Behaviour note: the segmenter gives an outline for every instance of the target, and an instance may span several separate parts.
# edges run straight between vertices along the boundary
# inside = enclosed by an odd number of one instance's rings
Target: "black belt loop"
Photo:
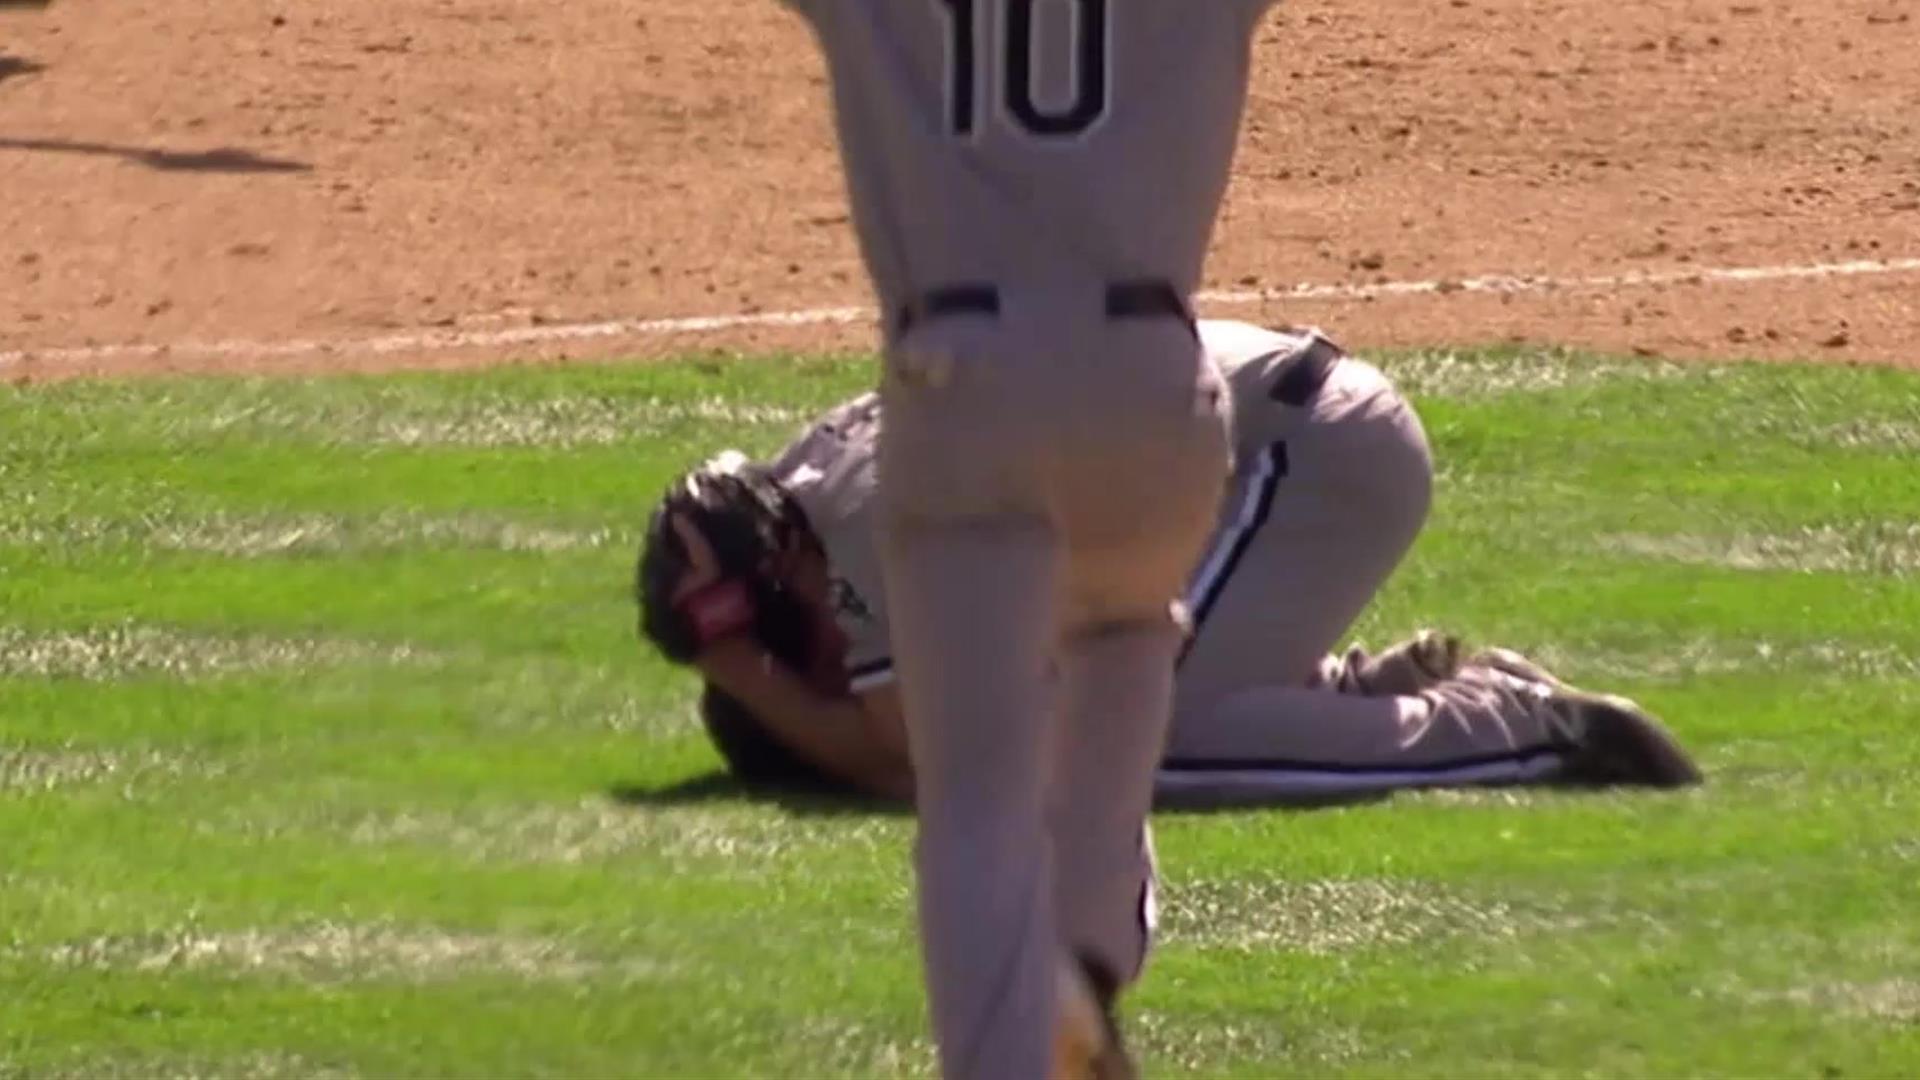
[[[1192,323],[1194,319],[1187,302],[1171,284],[1160,280],[1138,280],[1112,283],[1107,287],[1105,305],[1107,316],[1112,319],[1131,318],[1174,317]]]
[[[894,315],[893,328],[896,337],[903,336],[914,326],[924,321],[952,315],[973,314],[996,316],[1001,312],[1001,297],[998,288],[989,283],[963,283],[929,290],[903,303]],[[1105,314],[1110,319],[1151,318],[1178,318],[1191,329],[1196,329],[1195,316],[1183,295],[1166,281],[1146,279],[1112,282],[1105,290]]]
[[[923,321],[958,314],[979,314],[997,316],[1001,309],[999,291],[994,285],[981,283],[968,283],[930,290],[902,305],[896,314],[894,326],[895,337],[903,336],[916,324]]]

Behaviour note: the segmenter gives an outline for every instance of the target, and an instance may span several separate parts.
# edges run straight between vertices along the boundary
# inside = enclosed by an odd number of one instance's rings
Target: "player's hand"
[[[721,575],[717,557],[710,543],[699,530],[684,514],[675,513],[670,516],[670,525],[686,551],[688,568],[676,587],[671,600],[676,604],[697,592],[716,583]]]

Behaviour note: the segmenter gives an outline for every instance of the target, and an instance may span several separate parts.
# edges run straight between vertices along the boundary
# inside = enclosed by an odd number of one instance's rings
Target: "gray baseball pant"
[[[918,901],[925,973],[942,1070],[949,1078],[1024,1080],[1049,1074],[1058,966],[1069,955],[1085,953],[1123,978],[1136,973],[1145,950],[1142,889],[1151,875],[1143,842],[1154,769],[1163,747],[1180,633],[1169,611],[1212,523],[1229,465],[1224,396],[1187,323],[1173,318],[1110,320],[1100,312],[1098,292],[1008,295],[998,316],[953,315],[915,326],[888,350],[879,456],[883,567],[916,780]]]
[[[1406,555],[1424,524],[1431,500],[1432,466],[1427,438],[1415,412],[1375,367],[1347,357],[1337,363],[1315,399],[1300,407],[1273,404],[1240,411],[1241,440],[1266,449],[1242,456],[1227,521],[1211,547],[1240,554],[1211,579],[1194,582],[1192,601],[1203,614],[1194,643],[1182,662],[1167,755],[1171,766],[1213,762],[1292,767],[1423,768],[1553,751],[1566,744],[1551,713],[1526,689],[1474,666],[1436,685],[1367,682],[1348,661],[1328,654]],[[1259,518],[1230,513],[1234,499],[1265,507]]]

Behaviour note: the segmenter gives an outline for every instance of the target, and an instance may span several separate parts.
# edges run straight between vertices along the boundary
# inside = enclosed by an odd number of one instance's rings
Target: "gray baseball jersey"
[[[801,504],[829,557],[841,629],[850,643],[846,672],[856,693],[885,684],[894,678],[886,607],[876,540],[876,457],[881,421],[880,396],[869,392],[828,411],[781,452],[773,462],[775,474]],[[1243,531],[1241,518],[1272,484],[1267,452],[1288,415],[1278,407],[1264,407],[1276,370],[1321,339],[1313,332],[1278,331],[1236,321],[1201,320],[1198,326],[1204,350],[1226,378],[1234,401],[1246,403],[1233,409],[1236,456],[1243,464],[1226,501],[1226,511],[1206,559],[1196,571],[1189,600],[1197,602],[1224,578],[1223,560]]]
[[[1231,161],[1245,98],[1252,24],[1274,0],[786,0],[809,19],[828,58],[850,203],[866,262],[886,312],[927,290],[959,282],[1061,282],[1159,278],[1184,295],[1195,287]]]
[[[1183,799],[1307,800],[1409,786],[1517,782],[1552,776],[1561,746],[1536,702],[1478,671],[1424,686],[1385,690],[1355,681],[1358,653],[1328,653],[1397,565],[1424,521],[1431,465],[1418,419],[1379,371],[1356,359],[1339,359],[1306,404],[1288,405],[1282,383],[1309,350],[1334,348],[1317,330],[1275,330],[1243,322],[1202,320],[1202,344],[1231,388],[1238,469],[1222,505],[1215,533],[1190,580],[1186,600],[1200,622],[1193,648],[1182,667],[1161,790]],[[870,690],[894,679],[885,597],[875,540],[875,457],[881,419],[879,396],[867,393],[828,412],[781,452],[773,466],[807,513],[829,557],[841,628],[850,642],[846,671],[854,691]]]
[[[892,680],[893,671],[875,523],[880,405],[878,394],[867,393],[835,408],[814,423],[771,463],[775,474],[805,512],[828,557],[838,623],[848,642],[847,671],[851,688],[860,693]]]

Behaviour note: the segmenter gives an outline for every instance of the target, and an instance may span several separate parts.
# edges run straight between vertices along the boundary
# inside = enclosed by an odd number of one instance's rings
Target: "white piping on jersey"
[[[1216,540],[1189,586],[1185,600],[1189,610],[1197,618],[1207,599],[1220,585],[1222,576],[1231,568],[1233,552],[1240,539],[1258,524],[1259,510],[1266,490],[1272,485],[1277,466],[1273,447],[1268,446],[1257,456],[1233,519]]]
[[[868,671],[850,679],[849,688],[854,693],[863,693],[894,682],[897,677],[891,661],[876,661],[876,663],[884,663],[883,667]]]

